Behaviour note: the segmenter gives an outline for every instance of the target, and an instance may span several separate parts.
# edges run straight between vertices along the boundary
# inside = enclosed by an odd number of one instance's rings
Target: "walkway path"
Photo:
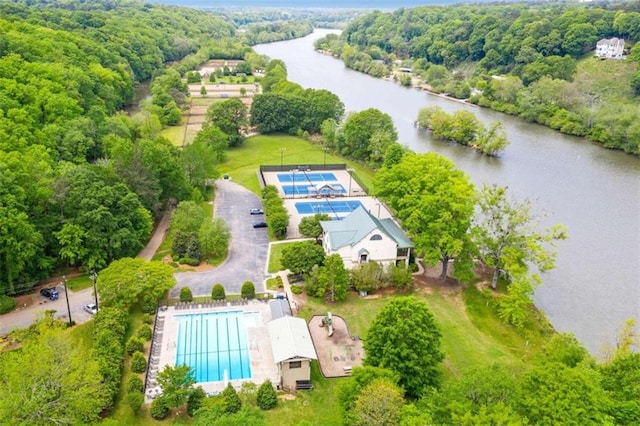
[[[137,257],[146,259],[146,260],[150,261],[162,243],[170,226],[173,210],[169,208],[165,213],[155,229],[153,234],[151,238],[147,244],[140,252]]]

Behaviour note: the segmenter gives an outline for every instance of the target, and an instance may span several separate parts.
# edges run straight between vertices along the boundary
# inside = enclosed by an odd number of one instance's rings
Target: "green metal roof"
[[[390,219],[378,220],[362,207],[359,207],[343,219],[338,221],[324,221],[320,222],[323,229],[329,236],[329,245],[332,250],[336,250],[347,245],[354,245],[360,241],[373,230],[377,229],[384,233],[396,242],[399,248],[414,247],[402,230]]]

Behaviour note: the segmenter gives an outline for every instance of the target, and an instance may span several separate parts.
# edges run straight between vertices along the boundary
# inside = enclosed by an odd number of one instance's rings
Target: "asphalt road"
[[[44,311],[54,309],[56,312],[53,317],[68,320],[68,311],[65,298],[64,287],[58,284],[59,299],[55,301],[51,301],[43,296],[38,295],[38,303],[22,309],[18,308],[11,312],[0,316],[0,335],[5,335],[17,328],[22,328],[30,326],[36,319],[40,318],[44,315]],[[77,323],[83,323],[91,319],[92,315],[84,310],[85,305],[91,303],[95,303],[92,287],[75,292],[69,291],[69,304],[71,312],[71,319]]]
[[[229,180],[217,180],[216,185],[216,194],[214,204],[214,217],[223,219],[230,228],[231,232],[231,238],[228,259],[216,269],[210,271],[198,272],[176,273],[177,286],[169,292],[172,297],[178,297],[180,289],[186,286],[190,287],[194,296],[209,296],[214,283],[222,283],[227,293],[240,293],[242,284],[246,281],[250,281],[254,283],[257,292],[264,291],[264,285],[268,247],[269,242],[266,228],[253,229],[253,222],[265,220],[263,215],[249,215],[250,208],[261,208],[262,204],[259,197],[245,188]]]

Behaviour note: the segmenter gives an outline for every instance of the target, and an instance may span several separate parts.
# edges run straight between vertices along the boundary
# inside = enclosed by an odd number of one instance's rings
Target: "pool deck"
[[[212,312],[225,312],[241,310],[247,312],[258,313],[260,319],[257,326],[247,326],[247,340],[249,344],[249,352],[252,375],[251,379],[231,380],[231,384],[238,390],[243,382],[250,381],[259,385],[269,378],[273,384],[278,384],[278,375],[277,366],[274,361],[267,325],[267,322],[271,320],[271,311],[268,303],[252,300],[244,305],[233,305],[228,302],[226,306],[206,307],[197,304],[195,308],[180,309],[170,306],[163,310],[159,310],[156,320],[158,324],[162,324],[161,328],[157,328],[153,351],[148,374],[149,378],[146,393],[146,402],[150,402],[160,391],[155,381],[158,372],[168,365],[174,366],[177,354],[178,322],[177,315],[200,314]],[[197,383],[209,394],[218,394],[227,386],[227,382],[223,381]]]

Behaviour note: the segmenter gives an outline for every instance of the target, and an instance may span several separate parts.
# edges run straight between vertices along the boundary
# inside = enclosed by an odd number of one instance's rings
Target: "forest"
[[[458,98],[545,125],[565,133],[584,137],[601,143],[608,148],[620,149],[635,155],[640,154],[640,119],[637,104],[640,93],[640,43],[640,2],[573,3],[537,3],[409,8],[387,13],[376,11],[360,17],[353,21],[340,36],[330,35],[316,42],[316,48],[340,57],[348,67],[380,77],[389,76],[394,66],[409,69],[426,83],[429,90]],[[625,60],[602,60],[593,58],[593,50],[598,39],[616,37],[625,39],[627,56]]]
[[[27,292],[41,279],[48,277],[54,270],[71,266],[100,269],[116,259],[137,254],[149,237],[154,222],[168,199],[183,200],[191,197],[198,182],[187,174],[189,162],[198,161],[198,156],[187,157],[159,135],[162,125],[180,118],[185,103],[186,89],[177,70],[162,70],[166,63],[189,57],[200,63],[210,55],[221,54],[242,58],[249,47],[231,39],[236,33],[233,25],[209,13],[188,9],[131,2],[88,2],[0,3],[0,207],[0,293],[10,295]],[[152,99],[141,112],[133,116],[117,112],[133,102],[134,85],[155,76],[152,86]]]

